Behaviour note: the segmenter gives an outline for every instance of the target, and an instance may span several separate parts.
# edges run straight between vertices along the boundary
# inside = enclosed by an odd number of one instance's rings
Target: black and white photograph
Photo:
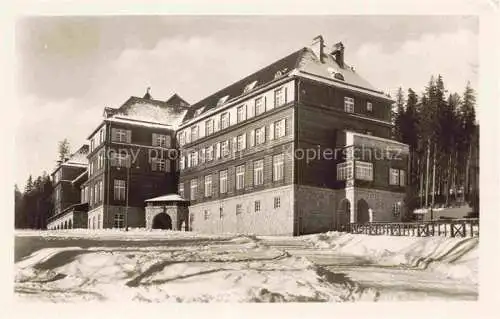
[[[242,14],[167,14],[47,15],[28,14],[16,17],[14,35],[17,111],[14,133],[14,184],[8,185],[10,197],[14,191],[13,217],[13,291],[15,302],[60,304],[88,302],[177,303],[336,303],[420,301],[479,301],[479,261],[480,215],[495,213],[480,206],[480,155],[480,113],[486,111],[480,96],[480,16],[472,14],[391,15],[387,14],[260,15]]]

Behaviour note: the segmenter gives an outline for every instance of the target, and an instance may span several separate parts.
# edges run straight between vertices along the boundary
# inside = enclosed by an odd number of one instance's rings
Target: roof
[[[89,152],[89,145],[87,144],[83,144],[77,151],[73,153],[63,162],[61,162],[57,165],[52,174],[53,174],[62,166],[83,167],[87,167],[88,163],[87,155]]]
[[[150,122],[123,117],[113,116],[113,117],[105,119],[104,122],[118,123],[131,125],[145,127],[151,128],[166,129],[173,129],[173,127],[169,125],[165,124],[161,124],[156,122]]]
[[[225,103],[228,103],[237,98],[245,94],[245,86],[254,84],[250,91],[256,90],[278,78],[295,75],[299,76],[304,75],[312,75],[329,80],[330,84],[369,94],[390,100],[382,91],[378,90],[345,62],[343,67],[340,67],[333,56],[329,54],[324,54],[322,63],[311,48],[304,47],[299,50],[234,83],[194,104],[189,108],[182,122],[186,122],[216,107],[218,102],[221,98],[228,97]],[[339,79],[338,74],[342,74],[343,80]],[[195,111],[202,109],[198,115]]]
[[[88,178],[88,169],[85,169],[81,174],[74,179],[72,180],[72,184],[74,184],[83,179],[86,177]],[[87,180],[86,178],[84,181]]]
[[[164,195],[157,197],[145,200],[145,202],[154,202],[171,201],[180,201],[184,202],[188,200],[183,199],[180,195],[176,194],[166,194],[168,195]]]

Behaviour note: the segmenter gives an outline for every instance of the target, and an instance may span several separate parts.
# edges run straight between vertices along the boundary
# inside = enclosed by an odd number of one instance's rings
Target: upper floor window
[[[399,170],[397,169],[390,168],[389,171],[389,185],[399,185],[400,180],[399,177]]]
[[[205,122],[205,126],[206,136],[213,134],[214,130],[214,120],[212,119],[210,119]]]
[[[185,195],[184,190],[184,183],[180,183],[179,186],[179,193],[180,197],[184,198]]]
[[[151,161],[151,167],[152,171],[170,172],[170,163],[167,159],[163,158],[152,158]]]
[[[127,143],[131,143],[131,131],[129,130],[114,128],[112,128],[112,141],[114,142]]]
[[[257,128],[255,131],[255,137],[256,143],[257,145],[265,143],[265,127],[260,127],[262,128]]]
[[[220,98],[217,103],[217,106],[221,106],[222,105],[228,100],[229,96],[230,95],[226,95],[226,96]]]
[[[171,146],[171,140],[169,135],[160,134],[154,133],[152,133],[152,144],[153,146],[162,147],[166,148]]]
[[[100,153],[99,151],[98,158],[98,169],[102,169],[104,166],[105,159],[104,154],[104,153],[102,150]]]
[[[355,175],[356,173],[356,179],[371,181],[373,181],[373,163],[368,162],[356,161],[356,170]]]
[[[265,110],[264,99],[263,97],[259,97],[255,99],[255,114],[256,116],[261,114],[264,113]]]
[[[198,188],[198,184],[196,179],[192,179],[190,182],[190,200],[195,200]]]
[[[366,105],[366,109],[368,112],[372,112],[373,111],[373,107],[371,102],[367,102]]]
[[[263,183],[263,175],[264,177],[263,170],[263,160],[259,160],[254,162],[254,184],[255,186],[262,185]]]
[[[236,167],[236,189],[239,190],[243,189],[245,186],[245,165],[241,165]]]
[[[285,97],[284,90],[283,88],[279,88],[274,91],[274,97],[275,107],[277,107],[281,106],[285,104]]]
[[[247,114],[246,105],[242,105],[238,107],[237,112],[237,123],[238,123],[242,122],[246,120]]]
[[[195,126],[191,127],[191,142],[192,142],[198,139],[198,127],[197,125],[193,125]]]
[[[400,180],[400,184],[398,185],[402,186],[405,186],[406,184],[406,171],[404,170],[400,170],[399,172]]]
[[[99,132],[99,143],[102,144],[105,140],[105,127],[103,127]]]
[[[237,150],[240,151],[244,150],[246,147],[246,134],[244,133],[237,137]]]
[[[91,138],[90,141],[90,151],[92,152],[95,148],[95,143],[94,138]]]
[[[125,153],[112,152],[111,155],[111,166],[122,167],[129,167],[130,165],[129,161],[130,157]]]
[[[223,194],[227,193],[227,170],[222,170],[224,171],[220,171],[219,175],[220,193]]]
[[[214,156],[214,149],[213,145],[211,145],[206,148],[206,159],[207,163],[208,161],[212,161]]]
[[[190,154],[190,167],[194,167],[198,165],[198,152],[194,151]]]
[[[179,145],[182,146],[185,144],[186,140],[186,135],[185,131],[181,131],[178,136],[179,141]]]
[[[344,108],[345,112],[352,113],[354,112],[354,99],[349,97],[344,97]]]
[[[280,138],[285,136],[285,127],[286,121],[287,120],[284,119],[274,122],[274,137],[275,139]]]
[[[229,113],[227,112],[221,114],[221,129],[225,129],[229,127],[230,122]]]
[[[221,142],[221,153],[222,157],[225,157],[229,155],[229,143],[226,139],[226,141]]]
[[[246,93],[253,89],[257,83],[257,81],[254,81],[246,85],[244,89],[244,93]]]
[[[125,200],[126,190],[126,185],[125,180],[121,180],[115,179],[114,182],[114,199],[117,200]]]
[[[349,162],[345,162],[337,164],[337,180],[348,180],[353,178],[353,168],[352,161],[347,161]]]
[[[283,180],[284,174],[284,154],[280,154],[273,156],[273,179],[274,181],[278,181]]]
[[[212,175],[206,175],[204,179],[204,193],[205,197],[209,197],[212,196]]]
[[[399,216],[401,213],[402,208],[402,204],[401,202],[397,202],[392,205],[392,212],[394,216]]]
[[[185,168],[185,164],[186,166],[185,161],[186,163],[185,157],[186,156],[181,156],[179,162],[180,170],[184,170]]]

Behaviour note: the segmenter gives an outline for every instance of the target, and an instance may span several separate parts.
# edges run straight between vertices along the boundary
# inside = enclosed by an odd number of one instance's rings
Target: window
[[[263,113],[264,113],[265,109],[264,101],[262,97],[259,97],[255,99],[255,116],[257,116]]]
[[[204,189],[204,193],[205,197],[209,197],[212,196],[212,175],[206,175],[205,178]]]
[[[348,180],[353,178],[353,165],[352,161],[350,161],[346,162],[337,164],[337,180]]]
[[[245,185],[245,165],[241,165],[236,167],[236,189],[239,190],[244,189]]]
[[[286,120],[284,119],[274,122],[274,135],[275,139],[280,138],[285,136],[285,124]]]
[[[223,194],[227,193],[227,170],[224,170],[219,172],[219,179],[220,193]]]
[[[219,209],[219,216],[221,220],[224,216],[224,211],[222,205]]]
[[[97,217],[97,228],[100,229],[101,227],[101,214],[98,214]]]
[[[215,158],[218,159],[221,157],[221,143],[219,142],[218,141],[215,145]]]
[[[112,141],[115,142],[126,143],[130,143],[131,141],[131,131],[129,130],[114,128],[112,128]]]
[[[221,129],[225,129],[229,127],[230,121],[229,117],[229,113],[226,112],[221,114]]]
[[[125,180],[119,180],[115,179],[114,182],[114,199],[117,200],[125,200],[126,190],[126,185]]]
[[[198,164],[198,153],[197,151],[193,151],[192,153],[191,151],[190,160],[190,166],[193,167],[197,166]]]
[[[389,171],[389,185],[399,185],[399,170],[397,169],[390,168]]]
[[[199,160],[200,164],[203,164],[205,161],[205,148],[203,148],[199,150]]]
[[[280,197],[274,197],[274,207],[275,209],[280,207],[281,201],[280,202]]]
[[[185,135],[185,131],[183,131],[179,133],[178,138],[180,146],[183,146],[185,144],[186,140]]]
[[[230,95],[227,95],[222,97],[218,100],[217,105],[217,106],[221,106],[222,105],[228,100],[229,96]]]
[[[198,139],[198,136],[199,130],[197,125],[196,125],[192,127],[191,128],[191,142],[192,142]]]
[[[179,193],[180,197],[184,198],[184,183],[180,183],[179,186]]]
[[[373,163],[358,161],[356,161],[355,166],[356,164],[356,169],[355,176],[356,174],[356,179],[362,180],[373,181]]]
[[[100,131],[100,144],[101,144],[105,141],[106,131],[104,126]]]
[[[100,152],[98,155],[98,169],[102,169],[104,166],[104,152]]]
[[[368,112],[372,112],[373,111],[373,107],[371,102],[367,102],[366,105],[366,109]]]
[[[237,150],[240,151],[244,150],[246,147],[246,135],[245,133],[240,135],[237,138]]]
[[[245,121],[247,116],[246,105],[242,105],[237,108],[237,123],[239,123]]]
[[[262,185],[263,183],[263,160],[259,160],[254,162],[254,184],[255,186]]]
[[[128,154],[124,153],[119,153],[113,152],[111,155],[111,166],[122,167],[128,167],[129,165],[129,158]]]
[[[345,112],[352,113],[354,112],[354,99],[349,97],[344,97],[344,108]]]
[[[95,143],[93,137],[90,141],[90,151],[92,152],[95,148]]]
[[[115,213],[114,216],[114,222],[113,227],[116,228],[123,228],[124,226],[124,214],[122,213]]]
[[[185,169],[186,159],[185,161],[185,156],[181,156],[180,161],[180,170],[184,170]]]
[[[399,183],[400,186],[405,186],[406,182],[406,171],[402,170],[400,170],[399,173],[400,180]]]
[[[190,200],[195,200],[198,188],[197,180],[196,179],[192,179],[190,182]]]
[[[152,133],[152,145],[158,147],[162,147],[167,148],[165,147],[170,147],[170,136],[164,135],[162,134]]]
[[[58,170],[54,176],[54,182],[56,183],[60,181],[61,179],[62,171],[60,170]]]
[[[208,161],[212,161],[213,159],[214,152],[213,147],[213,145],[210,145],[210,146],[206,148],[206,159],[207,163]]]
[[[212,119],[210,119],[205,122],[205,126],[206,136],[213,134],[214,130],[214,120]]]
[[[401,213],[402,206],[401,202],[397,202],[392,205],[392,212],[394,216],[399,216]]]
[[[281,105],[285,104],[285,102],[284,89],[282,88],[280,88],[274,91],[274,97],[275,107],[283,106]]]
[[[261,204],[260,200],[258,200],[254,202],[255,213],[256,212],[260,212],[261,210]]]
[[[246,85],[244,89],[244,93],[246,93],[253,89],[257,83],[257,81],[254,81]]]
[[[224,157],[228,156],[229,154],[229,142],[227,141],[223,141],[221,144],[221,156]]]
[[[152,158],[151,161],[151,167],[152,171],[170,172],[170,163],[167,159],[163,158]]]
[[[204,210],[204,220],[208,220],[210,216],[210,214],[208,210]]]
[[[280,154],[273,156],[273,179],[274,181],[278,181],[283,180],[284,172],[284,154]]]
[[[255,130],[251,130],[249,133],[249,147],[254,147],[255,145]]]
[[[242,213],[242,204],[236,204],[236,215],[238,215]]]
[[[100,200],[103,201],[104,199],[104,192],[103,181],[101,181],[103,180],[99,181],[100,193]]]
[[[255,132],[256,144],[259,145],[265,143],[265,127],[260,127],[262,128],[257,128]]]

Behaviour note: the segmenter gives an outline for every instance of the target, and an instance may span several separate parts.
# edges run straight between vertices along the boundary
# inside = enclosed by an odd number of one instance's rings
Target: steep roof
[[[155,202],[172,201],[180,201],[182,202],[187,201],[179,195],[177,194],[166,194],[168,195],[164,195],[157,197],[145,200],[145,202]]]
[[[389,99],[381,91],[377,89],[346,63],[341,67],[332,55],[328,54],[323,54],[323,62],[321,62],[312,49],[308,47],[304,47],[297,51],[232,84],[192,105],[187,112],[182,122],[186,122],[197,116],[197,111],[201,114],[216,107],[219,100],[227,96],[225,103],[229,102],[241,96],[245,93],[245,87],[255,81],[256,83],[252,90],[256,89],[277,79],[291,75],[293,70],[299,76],[306,76],[310,75],[330,81],[332,85],[361,91],[382,98]]]

